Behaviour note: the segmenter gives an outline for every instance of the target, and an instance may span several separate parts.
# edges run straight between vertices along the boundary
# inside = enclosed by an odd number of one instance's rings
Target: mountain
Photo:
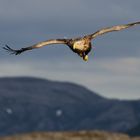
[[[136,126],[140,121],[140,100],[134,101],[110,100],[102,97],[84,87],[72,83],[52,81],[48,80],[29,77],[14,77],[12,78],[0,78],[0,136],[9,135],[19,133],[31,132],[36,131],[47,131],[86,130],[94,130],[92,129],[110,131],[125,132],[130,129]]]
[[[138,125],[131,129],[127,131],[127,135],[128,134],[132,136],[140,136],[140,122]]]

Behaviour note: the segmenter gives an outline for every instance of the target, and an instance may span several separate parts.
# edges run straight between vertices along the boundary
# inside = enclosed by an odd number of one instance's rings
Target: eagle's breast
[[[73,48],[73,49],[81,51],[86,51],[88,49],[89,45],[89,44],[86,40],[82,39],[83,40],[79,40],[74,43]]]

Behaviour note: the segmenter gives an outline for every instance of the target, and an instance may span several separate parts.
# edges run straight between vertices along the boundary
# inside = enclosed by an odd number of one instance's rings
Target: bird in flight
[[[91,44],[92,39],[96,38],[96,37],[104,34],[109,32],[118,31],[128,28],[132,26],[140,24],[140,22],[136,22],[132,23],[121,25],[114,26],[101,29],[91,34],[83,36],[84,37],[79,37],[67,39],[52,39],[40,42],[31,46],[22,48],[20,49],[13,49],[8,46],[9,45],[4,45],[6,46],[2,48],[8,51],[12,54],[18,55],[24,52],[25,51],[26,51],[39,48],[52,44],[64,44],[68,46],[72,51],[76,53],[85,61],[89,60],[88,59],[88,53],[91,51],[92,47],[92,42]]]

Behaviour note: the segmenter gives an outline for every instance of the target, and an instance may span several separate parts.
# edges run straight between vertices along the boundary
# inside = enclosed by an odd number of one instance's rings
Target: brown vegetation
[[[131,138],[127,135],[123,134],[111,133],[106,132],[92,131],[81,131],[79,132],[44,132],[38,133],[40,132],[35,133],[27,134],[18,135],[5,137],[1,137],[0,140],[140,140],[140,137],[135,138]]]

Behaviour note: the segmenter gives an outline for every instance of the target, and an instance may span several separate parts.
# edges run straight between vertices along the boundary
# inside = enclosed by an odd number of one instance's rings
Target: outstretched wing
[[[132,26],[140,24],[140,22],[136,22],[134,23],[133,23],[122,25],[113,26],[113,27],[104,28],[100,30],[99,30],[94,33],[88,36],[92,39],[98,36],[109,32],[118,31],[128,28]]]
[[[49,40],[41,42],[38,43],[28,47],[22,48],[18,50],[17,48],[17,50],[15,49],[10,48],[8,45],[4,45],[6,46],[2,48],[4,49],[12,54],[18,55],[25,51],[34,49],[39,48],[52,44],[67,44],[68,40],[69,39],[51,39],[53,40]]]

